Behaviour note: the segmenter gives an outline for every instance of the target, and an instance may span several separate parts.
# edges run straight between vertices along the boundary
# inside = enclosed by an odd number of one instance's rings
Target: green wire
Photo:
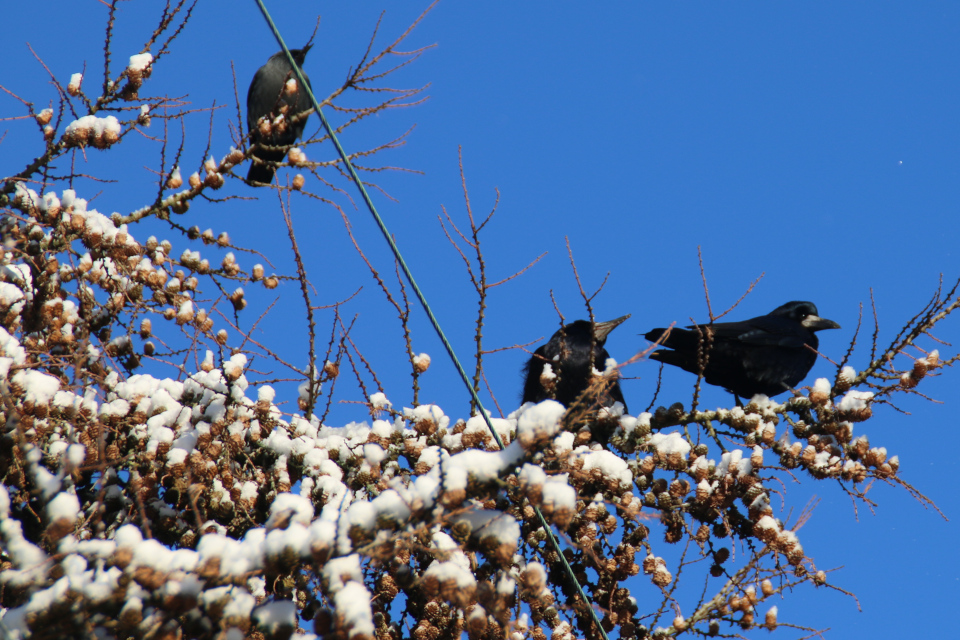
[[[318,102],[272,19],[262,0],[255,0],[279,45],[280,45],[297,77],[299,88],[304,88],[326,132],[329,136],[381,232],[389,245],[404,274],[461,377],[490,432],[502,451],[506,447],[494,427],[478,395],[427,301],[416,282],[400,251],[389,232],[358,175],[329,123],[321,110]],[[578,592],[590,611],[594,622],[604,640],[608,640],[608,636],[602,626],[595,610],[566,559],[551,528],[538,507],[534,507],[544,530],[563,565],[567,574],[577,587]]]

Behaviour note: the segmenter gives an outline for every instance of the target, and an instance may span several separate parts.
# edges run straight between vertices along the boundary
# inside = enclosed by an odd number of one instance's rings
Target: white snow
[[[338,615],[343,617],[345,626],[349,629],[348,636],[353,637],[361,634],[370,637],[374,636],[375,628],[373,622],[373,617],[370,605],[372,594],[360,582],[351,582],[333,596],[334,605]]]
[[[321,577],[327,585],[328,590],[333,593],[339,592],[351,582],[362,583],[363,579],[360,563],[360,558],[358,554],[352,554],[342,557],[334,558],[328,561],[321,570]]]
[[[469,523],[472,533],[472,537],[482,540],[491,536],[499,542],[516,545],[521,533],[519,523],[511,516],[496,510],[476,509],[454,515],[450,518],[453,523],[464,522]]]
[[[437,405],[425,404],[414,408],[404,408],[403,413],[405,418],[417,423],[424,422],[431,422],[437,425],[438,428],[445,429],[448,427],[450,420]],[[371,403],[374,398],[371,397]]]
[[[756,524],[755,527],[760,530],[764,530],[773,531],[778,534],[780,530],[779,526],[774,518],[770,516],[762,516]]]
[[[461,468],[471,477],[481,482],[494,480],[508,469],[513,467],[523,458],[524,452],[517,442],[509,444],[505,450],[491,452],[476,450],[468,450],[451,457],[449,467],[454,469]]]
[[[812,392],[825,395],[829,397],[829,395],[832,389],[832,386],[829,381],[825,378],[818,378],[815,382],[812,389]]]
[[[275,390],[269,385],[264,385],[258,389],[258,401],[269,402],[273,402],[276,394]]]
[[[50,521],[54,522],[61,519],[65,519],[71,521],[75,521],[80,513],[80,504],[76,495],[71,493],[61,492],[56,495],[46,506],[46,512]]]
[[[257,607],[252,614],[253,619],[257,621],[261,627],[265,628],[269,632],[275,632],[281,627],[287,626],[292,628],[296,626],[297,605],[293,601],[287,600],[275,600],[270,602],[266,602]]]
[[[849,366],[844,366],[840,373],[839,378],[842,381],[848,384],[852,384],[858,375],[856,371],[853,367]]]
[[[547,480],[547,473],[540,467],[529,463],[524,465],[521,472],[517,475],[522,487],[541,487]]]
[[[577,450],[577,455],[584,460],[583,471],[589,471],[596,468],[605,479],[618,480],[622,487],[625,483],[628,487],[632,482],[633,476],[625,460],[608,450],[588,451]]]
[[[147,68],[153,61],[153,56],[148,52],[145,53],[137,54],[130,56],[127,68],[128,72],[141,72]]]
[[[373,443],[363,445],[363,453],[366,463],[372,466],[378,465],[383,461],[386,456],[386,453],[380,445]]]
[[[868,403],[872,399],[874,394],[869,392],[854,390],[849,390],[837,405],[838,410],[842,412],[852,412],[859,411],[868,407]]]
[[[86,115],[70,123],[66,128],[65,133],[69,135],[76,134],[81,131],[92,131],[94,135],[100,136],[105,132],[116,133],[118,136],[121,132],[121,126],[117,118],[113,115],[102,118],[91,115]]]
[[[752,472],[753,468],[749,457],[743,457],[743,450],[736,449],[723,454],[720,462],[716,467],[716,473],[717,477],[729,474],[738,474],[742,476],[748,475]]]
[[[13,383],[17,384],[25,390],[25,401],[46,406],[53,398],[55,394],[59,391],[60,383],[58,379],[54,377],[35,370],[20,370],[13,375],[11,379]]]
[[[554,435],[560,430],[560,420],[566,409],[562,404],[553,400],[545,400],[535,405],[528,405],[520,411],[517,423],[517,435],[518,441],[532,443]]]
[[[651,446],[662,456],[666,457],[672,454],[677,454],[683,458],[686,458],[690,451],[691,447],[689,443],[679,431],[675,431],[666,434],[661,432],[654,434],[649,438],[648,443]]]
[[[576,490],[568,484],[565,478],[554,477],[543,485],[543,496],[542,505],[547,508],[556,511],[565,511],[574,512],[576,508]]]
[[[428,368],[431,363],[431,357],[425,353],[421,353],[413,357],[413,363],[415,367],[424,371]]]
[[[469,566],[465,567],[456,562],[450,561],[445,562],[434,560],[423,574],[422,579],[433,577],[442,582],[449,580],[453,581],[458,588],[462,589],[476,587],[476,580],[473,574],[470,570]]]
[[[384,393],[378,392],[370,396],[369,401],[371,405],[376,409],[384,409],[388,410],[392,405]]]

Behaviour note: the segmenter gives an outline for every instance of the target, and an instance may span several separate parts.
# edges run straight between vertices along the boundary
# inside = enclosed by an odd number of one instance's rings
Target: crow
[[[307,92],[294,87],[291,92],[286,83],[292,78],[296,84],[296,75],[284,52],[280,51],[272,56],[255,74],[248,90],[247,103],[247,123],[252,143],[278,147],[292,146],[303,133],[308,116],[302,116],[295,122],[290,122],[291,118],[310,109],[311,105]],[[282,162],[286,155],[286,149],[272,150],[261,148],[255,151],[247,177],[248,182],[272,183],[275,172],[275,166],[256,161]],[[307,53],[312,45],[308,45],[301,49],[291,50],[292,57],[301,69]],[[304,72],[304,78],[309,86],[310,80]],[[283,118],[278,120],[277,116],[283,114]]]
[[[524,367],[525,382],[522,398],[523,403],[532,402],[536,403],[551,397],[569,408],[590,385],[594,370],[603,371],[609,355],[604,344],[610,332],[631,316],[627,315],[606,322],[592,323],[586,320],[579,320],[564,326],[553,335],[548,342],[537,349]],[[586,398],[585,406],[599,405],[604,407],[611,406],[618,401],[625,405],[625,401],[618,382],[614,380],[596,398]],[[548,364],[556,378],[548,382],[553,389],[544,388],[543,372]]]
[[[792,301],[781,306],[766,315],[739,322],[717,323],[670,330],[662,344],[666,349],[656,350],[650,355],[651,359],[679,367],[694,374],[702,374],[707,383],[725,388],[737,397],[751,398],[758,393],[771,397],[795,387],[806,377],[816,360],[819,342],[815,331],[841,328],[836,322],[819,317],[816,305],[805,301]],[[663,337],[667,330],[659,327],[645,334],[647,340],[655,342]]]

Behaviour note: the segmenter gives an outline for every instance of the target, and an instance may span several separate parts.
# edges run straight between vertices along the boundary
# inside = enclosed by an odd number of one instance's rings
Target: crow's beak
[[[594,334],[596,342],[600,344],[604,343],[609,333],[615,328],[631,317],[631,313],[610,321],[595,323],[594,328]]]
[[[814,332],[827,329],[837,329],[841,328],[839,324],[831,320],[823,318],[813,315],[809,315],[802,320],[801,325]]]

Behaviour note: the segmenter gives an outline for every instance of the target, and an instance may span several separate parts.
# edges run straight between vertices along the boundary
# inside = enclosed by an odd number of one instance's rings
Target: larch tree
[[[809,634],[808,621],[777,612],[802,585],[831,586],[830,575],[808,557],[798,530],[807,513],[786,522],[777,517],[771,501],[789,502],[788,481],[820,482],[865,503],[870,482],[893,484],[928,503],[900,474],[898,457],[852,429],[872,417],[873,406],[916,393],[926,376],[954,363],[956,356],[939,354],[931,330],[960,306],[956,285],[938,290],[890,341],[865,326],[868,358],[852,342],[831,379],[822,378],[776,402],[761,395],[727,410],[703,410],[694,397],[628,416],[619,405],[599,409],[589,401],[624,365],[595,372],[593,388],[569,408],[547,399],[485,420],[475,406],[444,410],[417,400],[431,358],[412,349],[408,287],[366,262],[378,290],[398,313],[412,384],[412,407],[396,407],[388,400],[411,390],[386,390],[351,334],[350,301],[319,300],[303,262],[289,211],[295,201],[336,209],[353,187],[324,130],[288,151],[278,184],[254,192],[284,213],[294,271],[275,275],[258,262],[258,247],[235,247],[228,234],[202,230],[191,217],[255,190],[241,180],[253,152],[236,97],[236,118],[218,109],[189,109],[184,97],[151,96],[150,85],[190,20],[193,3],[169,2],[140,51],[124,55],[114,49],[118,2],[109,2],[102,78],[94,71],[50,78],[54,98],[21,95],[7,83],[9,126],[34,130],[32,145],[3,151],[22,160],[22,170],[0,179],[0,394],[4,416],[0,445],[0,636],[14,638],[268,638],[311,637],[392,640],[609,637],[746,636],[787,624]],[[314,86],[321,106],[344,117],[336,133],[422,99],[421,90],[390,87],[391,74],[423,52],[402,50],[410,29],[382,48],[374,43],[333,91]],[[292,364],[254,333],[265,308],[253,309],[244,291],[279,287],[302,301],[310,346],[305,365]],[[478,295],[473,388],[484,387],[482,332],[489,283],[482,248],[485,219],[475,218],[467,197],[467,222],[442,221]],[[155,188],[139,192],[143,205],[123,213],[101,213],[91,201],[98,193],[107,208],[120,183],[99,181],[90,168],[132,162],[129,148],[147,145],[157,156]],[[379,154],[399,144],[394,138],[350,156],[374,189]],[[363,400],[349,425],[327,424],[331,404],[359,393]],[[235,142],[228,148],[205,147],[187,132],[229,126]],[[605,447],[593,441],[598,430],[613,434]],[[263,126],[285,126],[285,113]]]

